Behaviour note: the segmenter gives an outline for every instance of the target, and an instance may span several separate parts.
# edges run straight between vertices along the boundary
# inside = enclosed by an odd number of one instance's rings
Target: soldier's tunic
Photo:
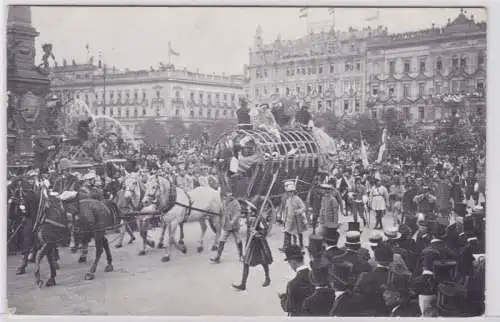
[[[336,191],[329,191],[322,196],[321,201],[321,206],[319,214],[319,223],[321,228],[338,228],[339,224],[339,208],[342,202],[339,193]]]
[[[292,196],[287,198],[285,202],[284,212],[285,218],[285,232],[286,232],[292,235],[297,235],[302,233],[308,229],[304,222],[304,218],[305,206],[301,198],[296,195]]]

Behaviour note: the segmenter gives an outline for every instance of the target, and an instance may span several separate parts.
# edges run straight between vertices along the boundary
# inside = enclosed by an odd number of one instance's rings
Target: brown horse
[[[102,255],[103,251],[106,253],[107,265],[104,272],[109,272],[113,271],[112,258],[109,243],[106,237],[106,231],[114,229],[119,226],[119,213],[117,207],[95,199],[79,199],[77,191],[66,191],[58,197],[62,202],[65,211],[74,214],[79,214],[74,217],[77,228],[76,234],[82,243],[82,253],[78,262],[85,262],[88,251],[88,244],[93,238],[95,242],[96,253],[94,261],[85,276],[86,281],[94,279],[94,275],[98,264]]]

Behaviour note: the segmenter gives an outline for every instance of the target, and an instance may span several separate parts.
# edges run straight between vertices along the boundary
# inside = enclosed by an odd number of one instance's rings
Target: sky
[[[245,65],[249,59],[249,49],[253,44],[256,29],[259,24],[263,31],[264,42],[271,42],[280,35],[283,40],[301,38],[306,32],[307,26],[331,23],[335,20],[335,30],[346,30],[351,26],[358,29],[379,24],[387,26],[390,33],[410,31],[431,27],[434,22],[438,26],[444,26],[449,18],[453,20],[460,12],[460,8],[380,8],[378,22],[366,19],[377,15],[377,8],[336,8],[335,19],[331,16],[327,8],[309,8],[309,19],[299,19],[299,8],[199,7],[184,8],[170,7],[32,7],[32,24],[40,34],[36,40],[37,64],[42,56],[41,44],[52,43],[54,55],[60,65],[65,57],[70,64],[73,58],[78,63],[85,62],[89,56],[98,57],[100,52],[107,65],[130,70],[157,68],[160,62],[168,63],[168,42],[181,55],[177,57],[173,56],[171,61],[176,67],[211,74],[243,74]],[[465,9],[467,17],[473,15],[476,21],[487,21],[487,13],[485,9]],[[89,45],[89,54],[85,47]]]

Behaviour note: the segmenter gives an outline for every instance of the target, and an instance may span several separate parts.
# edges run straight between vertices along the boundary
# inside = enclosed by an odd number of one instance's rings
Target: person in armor
[[[250,130],[253,128],[250,115],[250,110],[248,107],[248,101],[243,97],[239,97],[240,108],[236,111],[238,123],[238,128],[245,130]]]
[[[242,282],[238,285],[233,284],[232,286],[236,289],[241,291],[245,290],[249,272],[249,268],[260,265],[262,266],[265,274],[265,279],[262,285],[264,287],[269,286],[271,282],[269,265],[273,262],[272,252],[266,239],[268,230],[268,226],[265,218],[256,214],[257,209],[252,207],[251,212],[253,218],[250,223],[249,228],[251,231],[247,244],[243,258],[243,271]]]
[[[224,196],[221,214],[223,219],[223,230],[216,257],[211,259],[212,262],[217,264],[220,263],[220,259],[226,242],[230,235],[234,237],[237,247],[240,260],[242,260],[243,254],[243,247],[240,235],[240,229],[241,207],[237,199],[233,195],[230,191],[225,191]]]

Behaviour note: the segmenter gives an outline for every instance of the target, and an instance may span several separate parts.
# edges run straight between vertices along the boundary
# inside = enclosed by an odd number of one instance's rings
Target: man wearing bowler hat
[[[346,234],[346,241],[343,250],[347,250],[352,251],[358,254],[358,255],[362,260],[367,261],[371,258],[368,249],[361,247],[361,239],[360,241],[361,236],[360,223],[358,222],[348,222],[348,230]]]
[[[288,313],[288,316],[304,316],[306,315],[303,309],[303,303],[306,298],[313,294],[314,288],[310,280],[310,271],[308,267],[304,262],[304,253],[299,245],[290,245],[285,250],[285,260],[296,273],[295,277],[287,283],[286,292],[279,294],[281,305],[284,311]]]

